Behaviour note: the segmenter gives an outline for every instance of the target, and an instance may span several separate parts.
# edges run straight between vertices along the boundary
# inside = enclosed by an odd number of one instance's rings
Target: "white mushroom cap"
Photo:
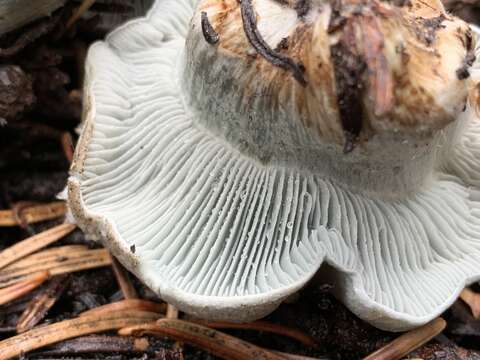
[[[358,316],[383,329],[402,331],[427,322],[448,308],[465,285],[480,278],[480,123],[469,104],[462,113],[469,90],[476,84],[476,69],[468,80],[456,75],[467,57],[466,28],[462,22],[441,13],[430,16],[444,16],[430,49],[438,59],[435,68],[442,80],[437,83],[429,76],[420,83],[437,111],[420,116],[425,107],[423,102],[411,111],[400,108],[415,100],[398,91],[398,78],[393,82],[394,104],[377,113],[373,81],[364,79],[367,91],[361,94],[367,128],[356,137],[357,145],[350,154],[344,154],[344,135],[331,77],[323,84],[309,69],[313,62],[311,52],[323,59],[339,37],[325,28],[330,11],[329,3],[316,0],[306,17],[300,20],[289,4],[280,6],[272,0],[251,1],[258,14],[258,29],[272,48],[299,26],[312,26],[329,41],[312,44],[309,36],[300,41],[307,49],[303,58],[289,53],[295,61],[304,61],[307,86],[303,86],[288,71],[271,65],[253,52],[242,32],[240,16],[216,28],[217,20],[239,12],[237,0],[157,0],[147,18],[125,24],[90,50],[87,65],[85,122],[69,180],[69,203],[81,228],[98,237],[128,268],[167,301],[182,310],[204,318],[246,321],[264,316],[275,309],[281,301],[304,286],[325,263],[329,265],[322,276],[333,278],[337,295]],[[409,80],[413,68],[396,64],[397,56],[389,52],[391,36],[382,29],[387,40],[384,53],[390,74],[406,73]],[[407,30],[398,27],[398,35],[412,50],[412,62],[429,56],[426,47],[412,40]],[[201,12],[206,10],[211,27],[219,34],[219,42],[212,45],[205,41],[201,25]],[[403,12],[392,21],[397,25],[422,8],[400,10],[381,2],[381,9]],[[299,97],[309,104],[307,116],[302,115],[303,106],[297,106]],[[211,10],[221,3],[228,4],[221,10]],[[420,66],[428,73],[434,66]]]

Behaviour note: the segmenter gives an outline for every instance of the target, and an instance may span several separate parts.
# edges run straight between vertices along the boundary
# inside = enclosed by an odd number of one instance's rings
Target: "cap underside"
[[[246,321],[266,315],[284,299],[307,283],[325,261],[336,270],[335,285],[338,294],[349,308],[360,317],[379,327],[390,330],[404,330],[429,321],[447,308],[466,284],[480,279],[480,121],[470,119],[467,130],[451,153],[452,157],[436,173],[428,187],[405,200],[385,201],[353,193],[323,178],[291,169],[265,166],[243,155],[222,140],[193,125],[192,114],[184,103],[180,88],[179,64],[190,19],[197,0],[157,0],[148,17],[125,25],[109,36],[106,42],[94,44],[89,53],[87,71],[87,101],[86,120],[69,181],[69,201],[77,221],[87,232],[97,234],[120,260],[166,300],[183,310],[202,317]]]

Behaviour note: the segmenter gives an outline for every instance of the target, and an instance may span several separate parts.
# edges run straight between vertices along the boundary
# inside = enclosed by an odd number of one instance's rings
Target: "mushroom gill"
[[[81,228],[100,239],[124,264],[159,295],[183,311],[208,319],[247,321],[269,314],[288,296],[304,287],[314,276],[333,282],[336,295],[358,316],[383,329],[398,331],[424,324],[444,311],[456,298],[465,285],[480,279],[480,124],[475,111],[479,63],[473,59],[479,52],[469,25],[446,13],[436,0],[403,3],[371,0],[317,1],[274,0],[157,0],[147,17],[124,25],[88,51],[85,91],[85,121],[69,179],[69,205]]]

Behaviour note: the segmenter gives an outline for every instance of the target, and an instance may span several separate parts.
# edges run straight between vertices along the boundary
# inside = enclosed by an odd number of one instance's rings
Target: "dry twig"
[[[128,326],[133,326],[154,320],[159,315],[147,312],[131,311],[120,313],[108,313],[101,317],[96,315],[88,316],[62,321],[51,325],[35,328],[22,334],[7,339],[0,342],[0,359],[4,360],[13,358],[21,354],[55,343],[80,336],[118,329]]]
[[[441,318],[438,318],[423,326],[402,335],[390,343],[363,359],[366,360],[397,360],[401,359],[408,354],[429,341],[443,331],[446,326],[446,322]]]
[[[285,360],[285,357],[261,348],[252,344],[221,332],[193,323],[176,319],[160,319],[156,323],[127,327],[120,330],[118,334],[129,336],[141,336],[145,334],[161,335],[199,347],[215,355],[228,360],[249,360],[253,359],[260,360]]]
[[[76,225],[70,224],[62,224],[36,235],[19,242],[12,246],[6,249],[0,253],[0,269],[1,269],[12,263],[49,245],[57,241],[73,231],[76,227]]]
[[[67,208],[65,202],[60,201],[47,204],[32,206],[28,208],[22,209],[21,214],[21,218],[28,224],[30,224],[50,220],[64,216],[66,214]],[[15,211],[11,210],[0,210],[0,227],[18,226],[20,223],[15,215]]]
[[[39,286],[49,278],[49,274],[46,270],[33,276],[28,279],[6,288],[0,290],[0,305],[3,305],[12,301],[20,297],[25,295],[31,291]]]
[[[32,299],[25,310],[20,317],[17,323],[16,330],[17,328],[17,333],[22,333],[31,329],[41,321],[47,313],[60,297],[69,284],[69,276],[65,274],[53,278],[47,286],[44,291],[43,291]]]

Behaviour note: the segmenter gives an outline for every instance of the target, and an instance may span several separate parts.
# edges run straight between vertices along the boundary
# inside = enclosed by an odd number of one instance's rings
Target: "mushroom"
[[[86,232],[100,239],[121,262],[159,295],[183,311],[203,318],[242,321],[257,319],[273,311],[285,298],[301,289],[315,276],[333,282],[335,294],[359,317],[382,329],[401,331],[424,324],[444,311],[466,285],[480,279],[480,123],[477,117],[475,35],[466,23],[446,13],[438,0],[413,0],[402,3],[374,0],[157,0],[147,17],[125,24],[89,50],[85,91],[85,120],[68,183],[69,203],[76,220]]]
[[[63,6],[66,0],[37,0],[33,1],[29,0],[2,0],[0,3],[0,35],[7,33],[33,21],[42,17],[49,16],[54,11]]]

